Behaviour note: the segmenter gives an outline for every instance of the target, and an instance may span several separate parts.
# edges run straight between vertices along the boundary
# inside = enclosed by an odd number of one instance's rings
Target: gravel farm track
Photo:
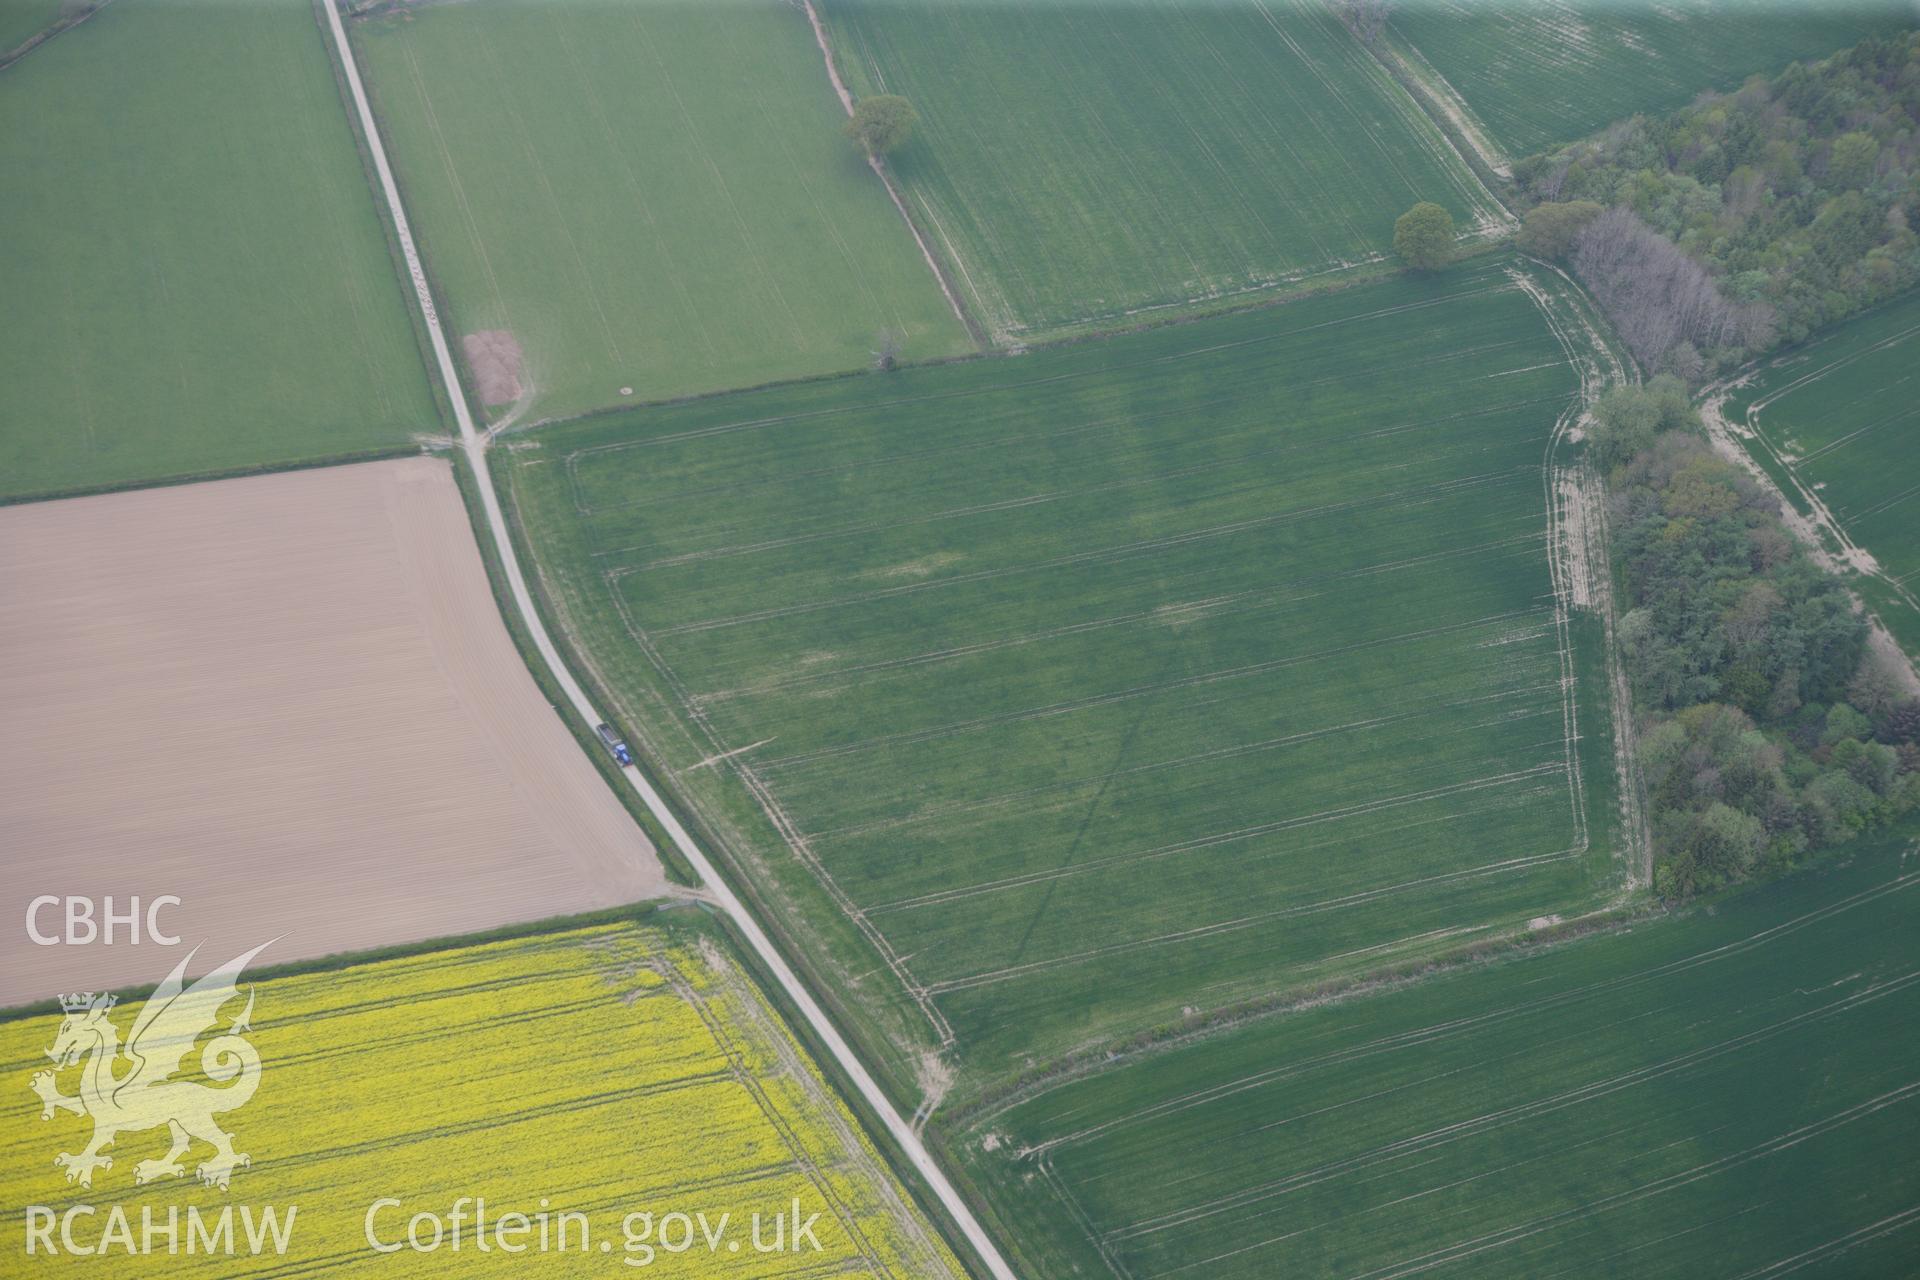
[[[744,938],[929,1187],[995,1280],[1014,1280],[1014,1272],[908,1119],[901,1114],[771,939],[650,782],[635,766],[622,771],[696,872],[713,901],[730,916]],[[453,408],[466,457],[473,469],[489,528],[519,614],[542,659],[576,711],[589,725],[602,717],[559,654],[532,599],[490,477],[486,455],[488,440],[475,426],[393,174],[336,3],[322,4],[352,102],[428,331],[437,372]]]
[[[15,926],[0,947],[0,1007],[49,998],[58,990],[139,985],[161,979],[149,951],[129,946],[34,946],[19,925],[36,896],[180,896],[159,923],[214,964],[273,937],[270,964],[480,930],[528,919],[622,905],[669,891],[652,848],[551,711],[501,622],[451,469],[443,459],[413,458],[0,507],[0,593],[12,606],[0,639],[0,846],[11,851],[2,908]],[[41,910],[40,929],[55,932],[59,910]]]

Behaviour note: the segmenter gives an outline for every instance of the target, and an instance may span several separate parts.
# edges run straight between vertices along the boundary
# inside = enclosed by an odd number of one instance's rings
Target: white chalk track
[[[1015,1280],[1015,1273],[908,1121],[898,1111],[848,1043],[723,876],[638,769],[627,766],[624,775],[697,873],[716,904],[728,915],[939,1200],[995,1280]],[[489,476],[485,437],[477,431],[455,369],[450,350],[335,0],[324,0],[327,21],[428,331],[438,371],[455,415],[465,453],[473,469],[496,550],[507,577],[517,610],[541,657],[576,712],[591,728],[603,719],[557,651],[533,603]]]

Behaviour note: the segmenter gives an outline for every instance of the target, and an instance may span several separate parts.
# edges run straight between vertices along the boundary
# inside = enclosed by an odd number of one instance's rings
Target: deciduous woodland
[[[1512,170],[1532,225],[1567,219],[1572,202],[1611,207],[1572,237],[1570,258],[1642,364],[1693,379],[1780,343],[1799,343],[1819,328],[1879,304],[1920,280],[1920,41],[1920,33],[1878,37],[1819,61],[1795,63],[1771,78],[1756,76],[1732,94],[1709,94],[1668,117],[1635,115],[1588,139],[1529,157]],[[1536,247],[1552,245],[1536,233]]]

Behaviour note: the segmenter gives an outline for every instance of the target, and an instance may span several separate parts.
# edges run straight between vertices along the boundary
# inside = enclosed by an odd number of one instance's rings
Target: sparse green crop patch
[[[859,93],[903,93],[919,110],[914,139],[891,157],[892,170],[986,326],[1003,339],[1118,322],[1132,313],[1260,293],[1379,259],[1391,243],[1394,218],[1419,199],[1443,203],[1465,229],[1497,223],[1498,207],[1413,102],[1318,0],[1233,0],[1229,3],[1117,4],[908,4],[895,0],[834,0],[823,7],[841,63]]]
[[[971,345],[883,188],[840,132],[844,119],[803,12],[780,3],[550,4],[512,3],[407,6],[354,24],[354,42],[426,254],[458,335],[487,335],[464,355],[492,415],[535,419],[868,365],[880,330],[898,331],[908,360],[958,354]]]
[[[873,1006],[902,986],[922,1010],[911,1038],[957,1043],[962,1061],[992,1075],[1075,1044],[1272,990],[1277,983],[1420,955],[1589,900],[1609,883],[1607,842],[1588,828],[1581,735],[1605,739],[1604,725],[1573,720],[1573,646],[1548,563],[1545,458],[1575,377],[1526,294],[1496,262],[1249,313],[1030,354],[740,395],[556,427],[526,439],[501,468],[562,618],[651,752],[782,912],[797,913],[813,937],[866,939],[841,957],[840,995]]]
[[[1850,858],[1701,910],[1422,981],[1411,988],[1274,1017],[1040,1093],[956,1138],[976,1181],[1032,1250],[1035,1274],[1205,1275],[1226,1280],[1308,1275],[1525,1277],[1872,1276],[1905,1274],[1920,1220],[1920,941],[1916,827],[1912,823]]]
[[[15,496],[337,456],[405,445],[412,434],[438,431],[438,417],[313,14],[305,0],[264,0],[246,5],[120,0],[0,73],[0,235],[7,244],[0,256],[0,496]]]
[[[1920,461],[1920,294],[1908,297],[1843,325],[1768,363],[1733,391],[1722,412],[1754,433],[1747,444],[1787,482],[1788,496],[1804,508],[1817,501],[1851,545],[1844,549],[1866,575],[1859,582],[1889,628],[1910,653],[1920,654]]]
[[[1671,4],[1619,3],[1609,0],[1412,0],[1394,7],[1388,38],[1448,83],[1499,146],[1513,159],[1580,137],[1636,113],[1657,114],[1674,109],[1704,90],[1732,91],[1749,75],[1774,73],[1793,60],[1820,57],[1873,35],[1912,24],[1912,7],[1897,0],[1683,0]]]

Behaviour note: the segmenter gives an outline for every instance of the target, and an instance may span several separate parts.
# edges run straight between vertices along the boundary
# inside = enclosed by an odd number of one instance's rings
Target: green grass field
[[[1272,1018],[1041,1092],[956,1139],[972,1172],[1048,1275],[1267,1277],[1849,1277],[1910,1275],[1920,1221],[1920,965],[1920,842],[1913,826],[1862,845],[1847,859],[1703,909],[1422,981],[1407,989]]]
[[[907,359],[968,351],[970,342],[881,185],[839,131],[844,119],[803,12],[772,0],[749,3],[556,4],[523,2],[435,5],[354,24],[355,45],[429,263],[459,333],[510,330],[522,350],[526,418],[556,417],[621,403],[625,386],[639,402],[860,367],[870,362],[879,329],[903,330]]]
[[[187,0],[120,0],[0,74],[0,238],[0,385],[0,497],[301,461],[406,444],[411,435],[441,427],[312,8],[305,0],[268,0],[242,5]]]
[[[1804,508],[1810,495],[1823,505],[1850,541],[1874,559],[1879,571],[1858,581],[1888,627],[1911,654],[1920,655],[1920,357],[1920,293],[1853,320],[1767,364],[1749,383],[1735,389],[1723,412],[1755,433],[1750,443],[1759,459],[1786,480],[1789,497]]]
[[[1135,312],[1270,290],[1372,259],[1389,247],[1394,219],[1421,198],[1448,205],[1462,225],[1495,215],[1491,200],[1417,107],[1317,0],[1105,5],[908,4],[897,0],[832,0],[823,7],[839,60],[858,92],[902,92],[922,117],[914,139],[891,162],[918,216],[951,260],[963,291],[991,331],[1002,339],[1120,321]]]
[[[866,938],[828,985],[869,1005],[903,985],[923,1006],[913,1038],[950,1028],[964,1061],[989,1076],[1082,1042],[1355,966],[1399,961],[1586,901],[1613,882],[1604,838],[1589,839],[1580,754],[1562,683],[1577,659],[1556,609],[1545,551],[1544,455],[1575,378],[1539,316],[1497,261],[1213,320],[1003,358],[741,395],[556,427],[520,442],[501,469],[563,618],[629,723],[782,911],[800,911],[811,942]],[[1578,725],[1605,774],[1604,712]],[[874,973],[876,948],[899,981]]]
[[[1635,113],[1657,115],[1683,105],[1705,90],[1731,91],[1753,74],[1774,74],[1792,61],[1822,57],[1871,35],[1912,25],[1912,7],[1901,0],[1688,0],[1662,4],[1640,0],[1410,0],[1394,7],[1390,28],[1395,45],[1410,47],[1457,92],[1497,144],[1514,160],[1578,138]]]

